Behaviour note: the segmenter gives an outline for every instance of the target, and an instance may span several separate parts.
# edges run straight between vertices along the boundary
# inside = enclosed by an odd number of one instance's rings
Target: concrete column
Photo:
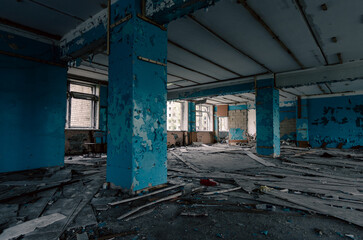
[[[297,103],[297,109],[296,130],[296,136],[297,146],[300,147],[308,147],[309,145],[308,121],[308,103],[307,99],[304,99],[298,98]]]
[[[141,11],[140,1],[130,0],[123,0],[112,5],[111,14],[111,25],[116,25],[111,29],[110,44],[109,70],[108,119],[108,138],[107,181],[123,188],[135,191],[148,187],[166,183],[167,179],[166,118],[166,94],[167,70],[165,65],[167,57],[167,32],[158,27],[143,20],[137,16]],[[131,15],[131,19],[126,17]]]
[[[275,157],[280,155],[280,133],[279,110],[279,92],[274,87],[274,79],[266,79],[257,81],[256,92],[256,110],[257,144],[257,153],[263,155],[271,155]]]
[[[196,104],[193,102],[188,102],[188,125],[189,139],[189,143],[195,142],[197,141],[196,126]]]

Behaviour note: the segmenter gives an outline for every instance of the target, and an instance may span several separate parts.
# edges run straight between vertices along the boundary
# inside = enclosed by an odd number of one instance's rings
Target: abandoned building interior
[[[11,239],[41,240],[58,239],[288,239],[363,239],[363,0],[66,0],[58,1],[36,0],[0,0],[0,240]]]

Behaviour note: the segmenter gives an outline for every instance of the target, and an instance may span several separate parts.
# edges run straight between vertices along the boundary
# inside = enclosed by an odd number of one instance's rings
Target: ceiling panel
[[[249,59],[237,52],[202,28],[191,20],[186,18],[182,18],[170,23],[168,26],[168,33],[169,39],[202,56],[228,68],[242,75],[248,75],[265,72],[263,68],[253,62]]]
[[[26,1],[6,0],[0,0],[0,16],[3,18],[34,28],[41,30],[45,32],[53,34],[62,36],[68,32],[82,22],[73,18],[56,12],[35,4],[27,0]]]
[[[207,74],[215,77],[219,79],[227,79],[231,78],[238,77],[238,76],[221,68],[198,57],[173,45],[174,44],[168,44],[168,60],[172,60],[172,61],[192,69],[194,69]]]
[[[215,6],[208,9],[208,12],[204,11],[200,11],[195,15],[202,22],[208,26],[235,46],[244,51],[271,69],[276,72],[296,69],[300,68],[294,61],[268,33],[251,15],[241,4],[238,4],[234,1],[225,0],[218,2]],[[276,3],[273,0],[271,4]],[[287,32],[284,34],[291,34]],[[258,4],[260,1],[256,1]],[[265,6],[262,3],[261,6]]]
[[[358,91],[362,91],[363,89],[363,79],[359,79],[357,80],[348,81],[340,82],[336,82],[330,83],[329,87],[330,87],[333,92],[341,92]],[[363,100],[362,101],[363,103]]]
[[[342,53],[342,57],[344,62],[361,59],[363,58],[363,50],[362,46],[363,38],[363,20],[362,16],[363,2],[362,0],[351,0],[347,1],[329,0],[302,0],[306,8],[305,10],[314,30],[319,37],[322,47],[327,56],[328,60],[330,64],[339,63],[337,53]],[[320,5],[326,4],[328,10],[324,11]],[[337,41],[336,43],[332,41],[332,37],[336,37]]]
[[[258,0],[260,1],[248,1],[249,6],[253,8],[267,24],[279,38],[292,52],[305,67],[311,67],[325,65],[325,62],[323,56],[310,31],[296,3],[295,0],[285,1]],[[286,68],[282,70],[286,71]]]
[[[167,68],[168,66],[168,73],[174,74],[178,76],[195,81],[199,83],[216,82],[216,80],[212,78],[208,77],[205,76],[198,73],[182,68],[171,63],[168,63]]]

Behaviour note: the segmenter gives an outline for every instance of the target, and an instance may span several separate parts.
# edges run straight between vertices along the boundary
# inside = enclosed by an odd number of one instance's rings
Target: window
[[[94,129],[98,128],[98,118],[99,90],[98,86],[87,83],[77,82],[68,82],[67,103],[67,111],[66,128],[79,128]]]
[[[219,126],[219,131],[222,132],[227,132],[229,131],[228,122],[228,117],[220,117],[218,118]]]
[[[213,131],[213,107],[212,105],[200,104],[198,105],[196,105],[196,130],[199,131]]]
[[[168,101],[167,104],[167,130],[170,131],[187,131],[188,115],[187,103],[186,102]]]

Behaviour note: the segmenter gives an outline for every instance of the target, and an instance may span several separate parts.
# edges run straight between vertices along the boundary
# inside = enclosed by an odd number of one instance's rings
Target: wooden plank
[[[16,238],[22,235],[25,235],[32,232],[36,229],[38,228],[42,228],[52,224],[55,222],[59,221],[66,218],[67,217],[59,213],[55,213],[49,215],[34,219],[17,225],[10,228],[4,230],[2,234],[0,236],[0,240],[7,240],[11,239]]]
[[[140,196],[130,198],[119,201],[114,202],[110,203],[108,203],[108,205],[113,206],[128,202],[133,201],[144,198],[157,194],[171,190],[184,186],[186,184],[181,184],[179,185],[173,186],[166,188],[153,192]]]
[[[298,169],[287,167],[277,167],[275,168],[282,169],[296,172],[303,173],[311,175],[320,176],[329,178],[342,180],[354,182],[363,182],[363,179],[359,178],[351,178],[339,176],[326,174],[313,171],[309,170]]]
[[[245,151],[246,154],[251,158],[261,164],[268,167],[275,167],[276,165],[265,160],[257,156],[251,152],[249,151]]]
[[[175,153],[173,152],[170,153],[172,154],[178,159],[184,163],[186,165],[193,170],[197,172],[201,172],[201,170],[197,168],[190,163],[185,160],[181,157]]]
[[[319,213],[331,216],[357,225],[363,228],[363,212],[353,210],[349,209],[338,208],[325,205],[327,201],[316,198],[308,197],[309,196],[291,194],[285,193],[276,190],[272,190],[265,193],[276,197],[299,205],[315,211]]]
[[[203,195],[212,195],[217,194],[230,192],[234,191],[239,190],[241,189],[240,185],[239,187],[237,187],[229,189],[222,190],[209,192],[203,193]]]
[[[162,202],[174,199],[175,198],[182,196],[183,193],[182,192],[178,192],[180,193],[173,194],[163,198],[157,200],[141,206],[130,211],[117,218],[118,220],[122,220],[139,211],[142,209],[143,209],[156,204]]]

